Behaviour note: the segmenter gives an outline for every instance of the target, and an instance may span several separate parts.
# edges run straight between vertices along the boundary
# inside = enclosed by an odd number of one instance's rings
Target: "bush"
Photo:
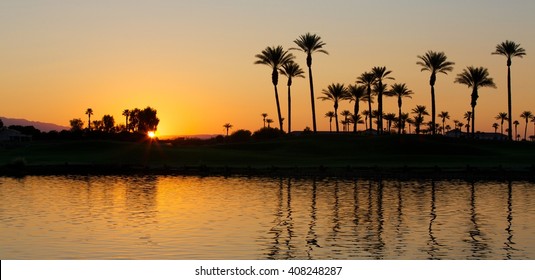
[[[248,141],[250,140],[252,135],[251,131],[242,129],[241,129],[232,133],[229,137],[231,142],[243,142]]]
[[[254,139],[258,140],[275,139],[283,136],[285,133],[277,128],[265,127],[266,128],[262,128],[259,130],[254,132],[253,137]]]

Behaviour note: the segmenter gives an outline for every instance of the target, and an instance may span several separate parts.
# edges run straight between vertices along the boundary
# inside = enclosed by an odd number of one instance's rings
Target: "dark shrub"
[[[247,130],[240,129],[232,133],[229,137],[231,142],[244,142],[250,140],[252,135],[251,131]]]
[[[255,132],[254,131],[253,138],[257,140],[273,139],[278,138],[284,135],[285,133],[276,128],[266,127],[265,128],[261,128],[261,129]]]

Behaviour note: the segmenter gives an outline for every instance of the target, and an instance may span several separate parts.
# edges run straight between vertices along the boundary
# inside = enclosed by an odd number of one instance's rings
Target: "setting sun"
[[[154,138],[155,136],[155,132],[153,131],[149,131],[148,134],[149,138]]]

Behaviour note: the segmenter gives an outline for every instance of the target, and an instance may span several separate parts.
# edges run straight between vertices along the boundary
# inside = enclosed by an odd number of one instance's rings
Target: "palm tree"
[[[472,88],[471,101],[472,112],[471,117],[472,122],[471,127],[473,137],[475,134],[475,106],[477,105],[478,93],[478,89],[481,87],[496,87],[492,79],[489,75],[487,68],[481,67],[477,67],[469,66],[460,73],[456,76],[455,83],[464,84]]]
[[[444,52],[440,52],[428,51],[425,55],[416,57],[421,61],[417,61],[417,65],[422,66],[421,71],[427,71],[431,72],[429,83],[431,87],[431,99],[432,113],[431,111],[432,119],[432,127],[435,128],[435,118],[436,114],[435,103],[435,92],[434,87],[436,80],[436,73],[442,73],[447,74],[447,72],[451,72],[453,69],[454,62],[447,61],[447,57]],[[435,129],[433,129],[432,134],[436,133]]]
[[[534,124],[534,135],[535,137],[535,114],[533,117],[532,115],[531,122],[533,122]]]
[[[470,127],[469,125],[471,121],[472,113],[471,111],[468,111],[464,113],[463,118],[467,120],[467,122],[468,126],[465,127],[469,128]],[[469,130],[467,129],[467,133],[469,133]]]
[[[130,115],[130,110],[126,109],[124,111],[123,109],[122,115],[125,116],[125,126],[128,131],[128,119]]]
[[[226,129],[226,136],[230,135],[229,134],[229,129],[233,127],[230,123],[227,123],[222,126]]]
[[[323,53],[328,55],[328,52],[326,50],[322,49],[325,44],[321,39],[321,37],[315,34],[307,33],[305,35],[301,35],[298,39],[294,40],[294,42],[299,48],[291,48],[291,50],[299,50],[305,52],[307,56],[306,60],[309,71],[309,79],[311,98],[312,117],[313,123],[313,131],[317,132],[316,120],[315,111],[315,101],[313,81],[312,70],[312,53],[317,52]]]
[[[383,79],[390,79],[394,80],[394,78],[387,76],[390,75],[392,71],[388,70],[384,66],[382,67],[373,67],[371,72],[373,73],[376,79],[376,85],[375,90],[378,96],[378,109],[379,113],[378,118],[378,133],[381,134],[383,130],[383,124],[382,120],[383,110],[382,96],[384,92],[385,90],[386,92],[386,85],[383,85]]]
[[[410,123],[409,114],[407,113],[402,113],[400,118],[400,122],[399,122],[398,126],[401,126],[401,128],[398,127],[398,129],[399,129],[404,133],[405,128],[405,124],[408,123],[410,128]],[[409,132],[410,134],[410,131]]]
[[[336,127],[336,132],[339,132],[338,117],[338,113],[337,113],[339,101],[343,100],[348,95],[348,91],[344,84],[339,84],[341,83],[333,84],[329,85],[327,89],[322,90],[322,92],[323,96],[317,98],[324,101],[327,100],[333,101],[333,105],[335,117]]]
[[[412,113],[417,115],[414,118],[414,123],[416,127],[416,134],[419,134],[420,132],[420,126],[423,122],[424,118],[424,115],[429,115],[428,110],[427,112],[426,106],[422,105],[417,105],[413,110],[412,108]]]
[[[266,125],[266,119],[268,115],[267,113],[262,113],[261,115],[263,118],[263,126],[265,129]]]
[[[87,116],[88,114],[88,129],[90,132],[91,128],[91,115],[93,115],[93,110],[90,108],[88,108],[85,113]]]
[[[335,113],[332,111],[328,111],[325,115],[325,117],[328,117],[329,119],[330,132],[332,132],[332,118],[335,117]]]
[[[354,101],[354,110],[353,115],[355,116],[359,115],[359,105],[360,101],[368,101],[368,96],[365,91],[366,91],[366,86],[350,85],[348,87],[349,94],[347,98],[350,102]],[[357,123],[353,122],[353,132],[357,132]]]
[[[395,122],[397,118],[398,119],[394,113],[388,113],[384,115],[384,118],[387,122],[387,130],[389,133],[391,132],[392,122]]]
[[[365,122],[362,120],[362,116],[360,114],[354,115],[356,114],[351,114],[349,120],[350,122],[354,124],[354,132],[358,131],[357,130],[357,125]]]
[[[407,98],[413,98],[410,96],[414,93],[409,89],[408,89],[405,83],[397,83],[392,85],[390,91],[386,92],[387,96],[390,96],[397,97],[398,105],[398,134],[401,134],[402,127],[401,123],[402,119],[401,117],[402,113],[402,98],[406,97]]]
[[[527,138],[527,129],[528,123],[534,115],[533,115],[531,111],[525,111],[519,116],[522,118],[524,118],[526,123],[525,130],[524,140],[528,139]]]
[[[508,120],[508,117],[507,113],[504,112],[500,112],[495,118],[496,120],[500,120],[501,121],[500,125],[501,129],[501,134],[503,134],[503,124],[505,120]]]
[[[348,119],[348,118],[351,114],[352,113],[348,110],[344,110],[339,114],[344,117],[344,122],[343,131],[348,131],[348,127],[345,125],[349,124]],[[346,98],[348,97],[344,98],[344,99],[348,99]]]
[[[507,68],[508,66],[507,75],[508,102],[508,115],[512,117],[512,108],[511,77],[511,71],[510,69],[513,57],[518,57],[522,58],[526,53],[525,49],[521,47],[513,41],[506,40],[506,41],[501,43],[496,46],[496,50],[491,54],[501,55],[507,57]],[[508,123],[509,129],[508,136],[509,140],[513,140],[512,137],[512,125],[510,117]]]
[[[274,122],[273,119],[268,119],[270,118],[266,119],[267,125],[268,123],[268,128],[270,128],[270,124]]]
[[[372,112],[371,104],[373,100],[371,95],[372,93],[372,86],[375,84],[376,78],[373,72],[363,72],[357,79],[357,84],[361,84],[366,87],[366,90],[368,98],[368,113]],[[370,113],[369,116],[370,117],[369,124],[369,128],[372,129],[372,118]]]
[[[365,121],[366,129],[367,131],[368,129],[368,118],[370,118],[370,126],[371,124],[371,116],[370,111],[366,110],[364,110],[363,109],[362,114],[365,118],[364,123]],[[370,127],[371,129],[371,126]]]
[[[284,50],[282,46],[272,47],[268,47],[259,54],[255,55],[258,60],[253,63],[258,64],[266,65],[272,68],[272,82],[274,86],[275,96],[278,116],[280,128],[281,132],[283,130],[282,119],[279,100],[277,87],[278,81],[278,74],[281,66],[290,61],[294,59],[293,55],[287,51]]]
[[[444,134],[445,132],[445,121],[446,119],[450,119],[450,116],[448,112],[446,111],[441,111],[441,113],[437,116],[442,119],[442,130]],[[432,122],[433,124],[433,121]]]
[[[495,131],[494,133],[497,133],[497,128],[498,130],[499,124],[497,123],[493,123],[492,127],[496,130]]]
[[[292,78],[297,77],[305,78],[304,77],[304,72],[300,67],[298,64],[293,61],[290,60],[282,65],[282,70],[281,68],[280,73],[288,78],[287,87],[288,85],[288,133],[292,132],[291,131],[291,92]]]
[[[516,119],[513,123],[515,127],[515,136],[517,139],[517,141],[519,137],[517,132],[517,128],[519,124],[519,121],[517,120]]]

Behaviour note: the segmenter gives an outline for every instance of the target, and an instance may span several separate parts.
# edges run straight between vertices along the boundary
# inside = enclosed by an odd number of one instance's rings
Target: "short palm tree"
[[[94,114],[92,108],[88,108],[85,113],[87,116],[88,114],[88,130],[91,130],[91,115],[93,115]]]
[[[505,120],[508,120],[508,116],[507,113],[503,112],[500,112],[495,118],[496,120],[500,120],[501,134],[503,134],[503,124]]]
[[[300,67],[298,64],[291,60],[283,64],[281,70],[280,68],[280,73],[288,78],[287,87],[288,85],[288,133],[292,132],[291,131],[291,90],[292,80],[295,76],[296,77],[304,78],[304,72]]]
[[[312,53],[317,52],[323,53],[328,55],[327,51],[322,48],[326,45],[322,40],[320,36],[315,34],[307,33],[298,37],[294,42],[299,48],[291,48],[291,50],[298,50],[302,51],[307,54],[306,60],[309,71],[309,81],[311,97],[311,103],[313,126],[313,131],[317,132],[316,120],[315,111],[315,101],[313,81],[312,70]]]
[[[396,121],[398,119],[394,113],[388,113],[384,115],[384,118],[387,122],[387,130],[390,134],[391,131],[392,123]]]
[[[127,109],[123,110],[122,115],[123,116],[125,116],[125,125],[127,131],[128,129],[128,121],[130,114],[130,110]]]
[[[508,102],[508,115],[512,117],[512,108],[511,77],[511,71],[510,69],[513,57],[518,57],[522,58],[526,53],[525,49],[524,49],[518,44],[512,41],[507,40],[501,43],[496,46],[496,50],[492,54],[505,56],[507,59],[507,68],[508,66],[507,75]],[[512,125],[510,117],[508,123],[509,128],[508,135],[509,140],[513,140],[512,135]]]
[[[372,87],[375,83],[376,79],[374,73],[370,72],[363,72],[357,79],[357,84],[361,84],[366,87],[366,91],[368,98],[368,112],[372,112],[371,104],[373,100],[371,95],[372,93]],[[369,128],[372,129],[372,118],[370,114],[367,115],[371,118],[369,118]]]
[[[402,98],[413,98],[410,96],[414,93],[409,89],[408,89],[405,83],[397,83],[392,85],[390,91],[386,92],[387,96],[390,96],[397,97],[398,107],[398,134],[401,134],[402,128],[401,122],[402,120],[401,116],[402,114]]]
[[[471,121],[472,113],[471,111],[468,111],[464,113],[463,118],[467,120],[467,122],[468,126],[465,127],[469,128],[469,125]],[[469,133],[469,130],[467,130],[467,133]]]
[[[445,132],[445,121],[446,119],[450,119],[450,116],[448,112],[446,111],[441,111],[440,115],[439,113],[438,116],[438,117],[442,119],[442,130],[444,134]]]
[[[267,120],[266,118],[266,123],[268,124],[268,128],[270,128],[270,124],[274,122],[273,119],[268,118]]]
[[[516,119],[513,123],[515,127],[515,139],[516,137],[518,141],[519,136],[517,132],[517,128],[519,124],[519,121],[517,120]]]
[[[333,106],[334,110],[336,126],[336,132],[339,132],[338,111],[339,102],[347,97],[348,93],[348,91],[344,84],[339,84],[341,83],[333,84],[329,85],[327,88],[322,91],[323,96],[317,98],[324,101],[328,100],[333,102]]]
[[[389,79],[394,80],[394,78],[388,76],[393,72],[384,67],[385,66],[381,67],[373,67],[371,71],[374,75],[376,79],[376,85],[375,90],[377,94],[378,108],[379,113],[378,118],[378,133],[381,134],[383,130],[383,123],[382,119],[383,111],[383,104],[382,100],[383,94],[386,90],[386,86],[382,83],[384,79]]]
[[[494,134],[495,133],[497,133],[497,129],[498,129],[500,125],[497,123],[493,123],[492,126],[495,130]]]
[[[229,136],[229,129],[233,127],[232,124],[228,123],[224,124],[223,126],[226,130],[226,136]]]
[[[368,96],[366,93],[366,88],[365,86],[353,85],[349,85],[348,88],[349,94],[347,98],[350,102],[354,102],[354,110],[353,115],[355,116],[359,115],[359,105],[360,101],[368,101]],[[357,132],[357,123],[353,122],[353,132]]]
[[[435,118],[436,114],[435,99],[435,92],[434,87],[436,80],[436,73],[442,73],[447,74],[447,72],[451,72],[453,69],[454,62],[447,61],[447,57],[444,52],[429,51],[422,56],[417,56],[417,58],[421,60],[417,62],[417,65],[422,66],[421,71],[427,71],[431,72],[429,83],[431,87],[431,104],[432,108],[431,112],[432,118],[432,127],[435,127]],[[433,134],[437,133],[433,128],[432,133]]]
[[[364,123],[365,121],[366,130],[368,130],[368,118],[370,117],[371,120],[370,111],[366,110],[364,110],[363,109],[362,114],[365,118]]]
[[[344,120],[343,125],[344,123],[343,129],[344,133],[346,131],[348,131],[348,127],[347,126],[345,126],[349,124],[348,119],[350,115],[351,117],[351,112],[348,110],[344,110],[339,114],[344,117]],[[348,99],[346,98],[348,97],[344,98],[344,99]]]
[[[524,118],[526,123],[525,130],[524,140],[528,139],[527,138],[527,129],[528,123],[534,115],[533,115],[531,111],[525,111],[519,116],[522,118]]]
[[[354,115],[356,114],[351,114],[349,120],[350,122],[354,124],[354,132],[358,131],[357,130],[357,125],[365,122],[362,120],[362,116],[360,114]]]
[[[265,129],[266,125],[266,119],[268,115],[267,113],[262,113],[261,115],[263,118],[263,126]]]
[[[471,117],[472,122],[471,127],[473,137],[475,134],[475,108],[477,104],[478,94],[478,89],[481,87],[496,87],[492,79],[489,75],[487,68],[481,67],[477,67],[469,66],[456,76],[455,83],[460,83],[472,88],[471,101],[472,112]]]
[[[412,113],[417,115],[414,118],[414,123],[416,127],[416,134],[419,134],[420,132],[420,126],[423,122],[424,120],[424,116],[429,114],[426,108],[426,106],[422,105],[417,105],[413,110],[412,108]]]
[[[279,100],[277,87],[278,81],[278,77],[280,68],[286,63],[294,59],[293,55],[287,51],[285,51],[281,45],[276,47],[272,46],[265,49],[259,54],[255,55],[258,60],[253,63],[260,64],[269,66],[272,70],[272,83],[274,87],[276,103],[280,129],[281,131],[283,130],[282,119]]]
[[[328,111],[325,115],[325,117],[329,118],[329,122],[330,132],[332,132],[332,118],[335,117],[335,113],[332,111]]]

